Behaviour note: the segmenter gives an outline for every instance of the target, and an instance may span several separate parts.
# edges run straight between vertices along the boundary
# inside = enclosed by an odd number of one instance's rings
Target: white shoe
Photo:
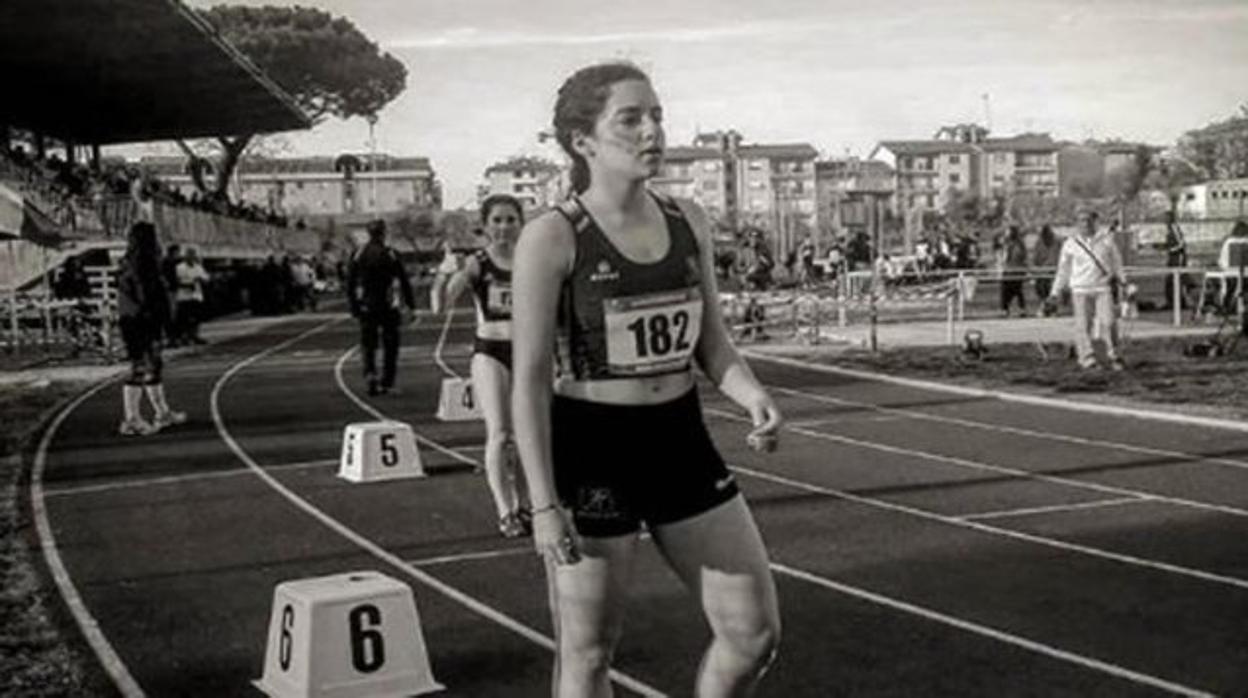
[[[172,426],[184,424],[188,418],[185,412],[171,410],[163,414],[156,416],[156,428],[163,429]]]
[[[159,431],[160,427],[140,418],[133,420],[125,420],[120,425],[118,431],[122,436],[144,436],[153,434]]]

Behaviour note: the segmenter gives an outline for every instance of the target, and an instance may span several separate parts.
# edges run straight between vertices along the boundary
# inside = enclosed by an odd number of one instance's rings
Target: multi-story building
[[[672,196],[691,199],[700,204],[712,220],[725,221],[728,213],[730,188],[727,181],[732,164],[726,153],[716,148],[695,146],[670,146],[665,150],[663,168],[659,175],[651,180],[651,187]]]
[[[895,173],[885,162],[850,157],[816,162],[817,215],[822,239],[832,240],[854,235],[860,232],[868,232],[868,216],[873,205],[891,208],[894,194]]]
[[[441,209],[441,190],[429,160],[423,157],[404,157],[345,154],[336,157],[320,156],[297,158],[248,158],[239,163],[231,185],[234,201],[273,210],[293,220],[302,219],[310,223],[331,220],[348,226],[373,218],[382,217],[412,208]],[[140,159],[140,166],[158,175],[163,181],[190,197],[197,192],[185,158],[149,158]]]
[[[932,139],[905,141],[881,141],[871,153],[870,158],[887,164],[894,172],[895,181],[894,212],[901,214],[915,210],[938,210],[943,208],[954,191],[979,193],[981,186],[982,168],[979,162],[980,150],[977,145],[951,139]]]
[[[978,158],[981,168],[977,193],[983,197],[998,192],[1010,194],[1015,193],[1043,196],[1056,196],[1059,192],[1059,152],[1063,145],[1056,142],[1046,133],[1027,133],[1007,138],[986,138],[977,144],[981,151]]]
[[[1004,138],[990,138],[986,129],[971,123],[941,128],[933,139],[912,141],[881,141],[870,156],[895,167],[897,191],[895,210],[904,212],[916,209],[940,210],[955,191],[982,196],[1026,194],[1041,196],[1075,195],[1095,197],[1102,187],[1105,174],[1135,158],[1139,144],[1122,144],[1124,148],[1103,148],[1098,145],[1078,146],[1054,140],[1048,133],[1026,133]]]
[[[692,146],[668,146],[663,171],[651,183],[655,189],[676,196],[687,197],[699,202],[715,220],[732,230],[747,225],[760,228],[768,233],[778,254],[785,254],[799,243],[802,237],[817,230],[818,207],[816,201],[815,170],[816,150],[810,144],[743,144],[740,133],[731,130],[697,134]]]
[[[1182,218],[1200,220],[1204,219],[1223,220],[1243,219],[1248,213],[1248,178],[1213,180],[1183,187],[1177,199],[1176,212]]]
[[[534,157],[522,156],[489,166],[485,172],[485,183],[478,188],[479,200],[494,194],[506,194],[517,198],[528,211],[541,210],[551,207],[566,195],[566,174],[563,168],[549,161]]]

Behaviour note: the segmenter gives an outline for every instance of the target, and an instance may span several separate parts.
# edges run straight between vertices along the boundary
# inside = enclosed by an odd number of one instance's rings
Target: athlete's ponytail
[[[573,140],[577,134],[591,135],[610,95],[610,87],[615,83],[628,80],[638,80],[649,82],[648,76],[638,67],[629,63],[614,62],[594,65],[580,69],[567,79],[559,90],[554,112],[553,125],[557,142],[572,161],[570,177],[573,192],[583,193],[590,185],[590,174],[587,162],[573,147]]]

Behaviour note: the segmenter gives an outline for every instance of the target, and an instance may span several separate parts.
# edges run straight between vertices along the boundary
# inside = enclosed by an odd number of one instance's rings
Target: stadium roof
[[[346,154],[337,156],[316,156],[292,158],[261,158],[251,157],[240,160],[236,171],[241,174],[293,174],[341,176],[343,169],[341,161],[348,158],[354,159],[356,176],[366,177],[373,172],[392,172],[432,174],[432,166],[428,157],[397,157],[380,153],[371,162],[369,154]],[[189,160],[183,156],[144,156],[137,161],[140,167],[157,176],[182,175],[189,174]]]
[[[310,122],[291,97],[216,33],[209,23],[177,0],[3,0],[0,4],[0,72],[5,78],[0,90],[0,122],[79,143],[115,143],[281,131],[310,127]]]

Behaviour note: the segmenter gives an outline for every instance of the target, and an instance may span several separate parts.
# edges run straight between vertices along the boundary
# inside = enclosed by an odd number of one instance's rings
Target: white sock
[[[148,385],[143,387],[155,411],[158,416],[166,415],[171,411],[167,403],[162,384]]]
[[[140,386],[125,384],[123,387],[123,397],[124,417],[125,421],[130,422],[138,421],[142,418],[141,409],[141,402],[143,391]]]

